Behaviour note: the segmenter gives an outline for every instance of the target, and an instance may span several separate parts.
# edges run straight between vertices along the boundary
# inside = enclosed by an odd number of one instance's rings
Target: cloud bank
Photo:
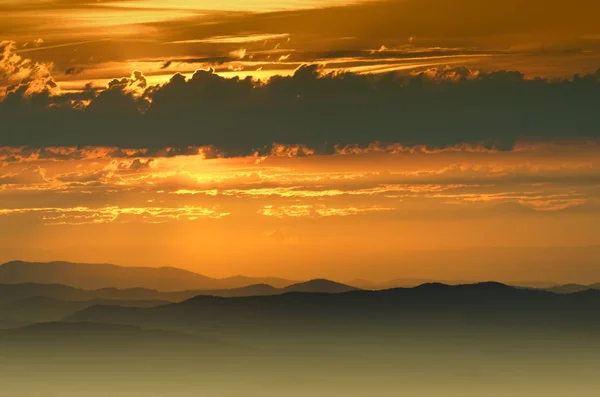
[[[15,55],[11,42],[3,42],[0,63],[2,77],[13,82],[0,103],[0,146],[38,148],[52,146],[107,146],[119,148],[165,148],[212,147],[226,156],[272,153],[275,144],[296,145],[296,154],[334,153],[342,148],[367,148],[375,142],[382,144],[419,145],[440,148],[468,143],[485,148],[508,149],[522,139],[555,140],[600,138],[600,72],[561,80],[527,79],[520,73],[512,71],[478,72],[463,67],[435,69],[405,74],[395,72],[375,75],[344,72],[325,72],[317,65],[303,65],[291,76],[276,76],[267,81],[221,77],[212,70],[198,70],[189,78],[177,73],[164,85],[149,85],[142,72],[136,71],[128,78],[114,79],[103,89],[88,87],[80,92],[61,92],[52,79],[48,65],[34,64]]]

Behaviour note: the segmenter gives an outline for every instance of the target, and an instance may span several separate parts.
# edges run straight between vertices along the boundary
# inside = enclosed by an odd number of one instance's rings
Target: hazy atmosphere
[[[371,396],[552,397],[588,395],[598,388],[600,267],[600,1],[348,0],[0,0],[0,395],[10,397],[166,396],[241,397]]]

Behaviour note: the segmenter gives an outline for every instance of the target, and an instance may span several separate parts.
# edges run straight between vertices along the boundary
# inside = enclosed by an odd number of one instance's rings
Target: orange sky
[[[379,1],[309,0],[139,1],[1,0],[0,53],[0,114],[4,127],[0,134],[0,261],[15,259],[110,262],[127,265],[175,265],[216,277],[235,274],[280,276],[290,278],[331,277],[339,280],[408,278],[525,280],[599,282],[600,126],[594,112],[600,97],[600,55],[599,1],[585,0],[562,2],[505,0],[500,2],[425,0]],[[365,74],[383,76],[380,80],[365,78]]]
[[[197,69],[212,66],[225,75],[250,75],[265,78],[275,73],[290,73],[302,63],[319,62],[333,69],[342,68],[363,72],[398,70],[461,64],[475,68],[520,70],[530,76],[562,76],[596,71],[600,36],[595,15],[600,12],[600,6],[594,0],[578,0],[567,3],[536,0],[525,2],[515,0],[483,3],[473,0],[463,0],[452,6],[444,0],[362,1],[326,0],[256,0],[252,1],[230,0],[217,2],[178,0],[101,1],[35,0],[1,0],[0,7],[1,14],[10,16],[0,30],[0,38],[17,42],[18,54],[42,62],[51,62],[54,76],[64,89],[79,88],[91,80],[101,85],[113,78],[128,76],[132,70],[140,70],[154,83],[164,81],[175,72],[192,73]]]
[[[565,256],[549,255],[547,248],[598,246],[600,149],[596,144],[580,147],[535,145],[501,152],[465,148],[434,153],[397,147],[384,151],[367,150],[352,154],[294,156],[291,148],[280,148],[272,156],[204,159],[202,154],[148,159],[131,152],[132,158],[110,158],[112,149],[73,150],[63,159],[40,159],[36,152],[21,153],[0,149],[0,159],[14,156],[2,169],[0,184],[1,261],[16,258],[43,260],[60,258],[81,261],[104,261],[137,265],[177,265],[212,275],[223,276],[240,273],[305,278],[321,274],[345,280],[358,277],[378,280],[397,277],[476,278],[565,279],[583,281],[588,277],[590,258],[565,251],[570,261],[582,260],[583,271],[572,262],[555,267],[550,274],[545,266]],[[529,255],[539,267],[529,268],[521,262]],[[510,257],[520,247],[534,251]],[[523,266],[513,275],[515,262]],[[504,249],[500,255],[487,248]],[[441,253],[450,250],[454,256]],[[510,259],[514,263],[498,263]]]

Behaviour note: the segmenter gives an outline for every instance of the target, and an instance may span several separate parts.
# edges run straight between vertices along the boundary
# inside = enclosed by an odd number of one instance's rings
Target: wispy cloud
[[[6,216],[20,214],[39,214],[44,224],[49,225],[76,225],[110,223],[114,222],[123,223],[129,222],[162,223],[170,221],[183,220],[191,221],[203,218],[219,219],[230,214],[221,212],[214,208],[208,208],[189,206],[174,208],[152,207],[125,207],[111,206],[97,208],[83,207],[61,208],[26,208],[0,209],[0,216]]]
[[[167,44],[189,44],[200,43],[223,44],[237,44],[263,42],[270,40],[275,40],[286,39],[291,35],[287,33],[265,33],[261,34],[253,34],[234,36],[215,36],[206,38],[185,40],[169,42]]]

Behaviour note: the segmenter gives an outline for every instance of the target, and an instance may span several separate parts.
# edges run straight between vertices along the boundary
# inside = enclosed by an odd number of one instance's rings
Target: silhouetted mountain
[[[202,295],[177,303],[145,308],[100,305],[87,308],[58,323],[36,325],[16,330],[0,331],[0,383],[5,391],[7,383],[19,392],[10,395],[35,395],[36,389],[57,384],[57,373],[62,373],[69,390],[88,390],[92,385],[102,391],[125,390],[124,395],[172,395],[187,387],[185,395],[197,395],[199,390],[208,395],[231,396],[307,396],[326,380],[335,378],[323,395],[349,396],[361,394],[383,396],[409,387],[418,394],[434,375],[444,386],[421,395],[444,395],[444,389],[453,384],[465,396],[506,396],[514,385],[496,394],[487,393],[489,386],[503,385],[508,377],[515,382],[527,375],[523,384],[533,391],[546,384],[556,372],[569,379],[596,379],[599,324],[600,291],[591,290],[565,295],[540,290],[515,288],[499,283],[486,283],[452,286],[439,283],[428,283],[417,287],[374,291],[359,290],[337,293],[288,292],[283,294],[230,298]],[[371,378],[363,385],[365,393],[353,393],[351,385],[338,394],[329,393],[355,380],[363,382],[366,376]],[[570,386],[557,393],[529,393],[520,396],[569,396]],[[487,382],[472,393],[463,393],[464,386],[483,381]],[[40,385],[28,393],[21,392],[32,378]],[[249,393],[245,391],[257,384],[266,386]],[[21,378],[15,381],[15,368],[20,368]],[[224,393],[224,387],[233,383],[237,386]],[[385,383],[375,394],[371,393],[384,379]],[[293,380],[295,393],[287,393]],[[134,375],[138,377],[135,384],[128,383]],[[532,386],[532,376],[539,376]],[[72,379],[81,381],[75,387]],[[52,395],[63,396],[59,390]]]
[[[51,297],[38,296],[34,296],[18,300],[0,302],[0,328],[10,327],[33,323],[57,321],[69,315],[88,307],[99,305],[112,305],[126,307],[150,307],[162,305],[170,303],[166,301],[148,300],[135,301],[121,300],[100,299],[73,301],[68,301],[56,299]]]
[[[0,283],[11,284],[24,283],[59,284],[86,289],[117,288],[123,289],[140,287],[162,291],[205,290],[227,289],[238,288],[256,284],[268,284],[278,287],[283,287],[293,284],[293,281],[275,278],[254,278],[238,276],[222,279],[216,279],[173,267],[150,268],[146,267],[126,267],[107,264],[79,264],[67,262],[53,262],[45,263],[14,261],[0,265]]]
[[[437,283],[426,284],[413,288],[405,288],[376,291],[358,290],[334,294],[289,292],[281,295],[234,298],[223,298],[211,296],[198,296],[183,302],[147,309],[101,306],[90,307],[68,317],[67,321],[86,321],[125,324],[168,329],[194,329],[202,331],[239,332],[255,329],[269,328],[279,330],[286,334],[324,330],[328,332],[358,332],[362,329],[380,329],[386,332],[407,332],[418,329],[422,332],[456,332],[467,327],[486,327],[495,331],[502,329],[526,328],[548,333],[560,329],[578,330],[595,330],[599,324],[595,313],[600,305],[600,294],[584,294],[560,295],[546,291],[514,288],[503,284],[491,282],[453,286]]]
[[[445,280],[429,279],[407,278],[402,278],[381,282],[377,282],[361,279],[354,279],[346,284],[362,289],[373,290],[379,290],[397,288],[410,288],[424,284],[437,283],[452,285],[458,285],[473,284],[477,282],[470,280]],[[509,285],[516,287],[522,287],[543,289],[547,289],[556,286],[558,283],[548,282],[525,281],[521,282],[510,282]]]
[[[206,290],[198,290],[192,292],[195,292],[194,296],[201,295],[224,297],[236,297],[253,296],[272,295],[284,293],[285,289],[276,288],[270,285],[266,284],[256,284],[243,287],[230,289]]]
[[[95,299],[116,300],[136,300],[140,301],[149,300],[158,300],[172,302],[179,302],[185,300],[203,293],[227,296],[233,296],[242,295],[246,293],[260,292],[258,288],[251,286],[238,289],[208,290],[207,291],[197,290],[166,292],[142,288],[131,288],[127,289],[107,288],[88,290],[55,284],[46,284],[24,283],[22,284],[0,284],[0,303],[24,299],[34,297],[45,297],[68,301],[86,301]]]
[[[421,279],[419,278],[402,278],[400,279],[394,279],[382,282],[377,282],[361,279],[355,279],[347,283],[347,284],[359,289],[380,290],[398,288],[410,288],[429,283],[441,283],[451,285],[468,284],[474,281],[458,280],[451,281],[447,280]]]
[[[0,304],[35,297],[43,297],[52,298],[65,301],[88,301],[93,299],[142,301],[143,300],[158,300],[174,302],[181,301],[199,294],[195,291],[165,292],[141,288],[122,289],[110,288],[106,288],[94,290],[86,290],[63,285],[51,284],[21,283],[23,284],[0,284]]]
[[[316,279],[305,282],[294,284],[282,289],[286,292],[308,292],[331,293],[339,293],[357,290],[357,288],[325,279]]]
[[[28,283],[18,284],[0,284],[0,304],[36,297],[44,297],[64,301],[118,300],[125,301],[154,301],[179,302],[200,295],[231,297],[270,295],[280,294],[292,291],[317,292],[345,292],[355,288],[326,280],[314,280],[309,282],[296,284],[286,288],[276,288],[267,284],[256,284],[238,288],[209,290],[194,290],[167,292],[141,288],[120,289],[114,288],[107,288],[88,290],[61,285]]]
[[[222,288],[230,289],[241,288],[245,287],[259,284],[268,285],[272,287],[279,288],[284,288],[296,282],[294,281],[273,277],[265,277],[255,278],[238,275],[230,277],[223,278],[218,280],[221,286],[214,287],[212,288],[219,289],[224,289]]]
[[[600,283],[587,285],[575,284],[569,284],[559,285],[549,288],[544,288],[549,291],[556,293],[565,294],[569,294],[589,290],[600,290]]]

